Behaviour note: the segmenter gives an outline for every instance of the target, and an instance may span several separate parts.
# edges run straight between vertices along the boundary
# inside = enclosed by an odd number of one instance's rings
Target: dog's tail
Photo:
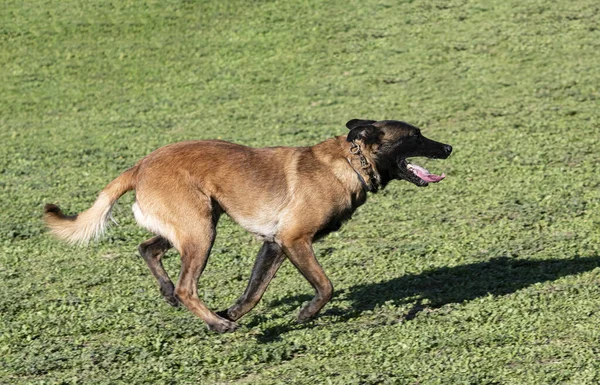
[[[138,167],[137,165],[124,172],[118,177],[107,185],[100,193],[92,207],[82,213],[71,216],[65,215],[57,205],[51,204],[46,204],[45,209],[44,220],[52,235],[73,244],[87,244],[91,239],[99,237],[106,229],[108,220],[111,218],[111,211],[117,200],[125,193],[135,188]]]

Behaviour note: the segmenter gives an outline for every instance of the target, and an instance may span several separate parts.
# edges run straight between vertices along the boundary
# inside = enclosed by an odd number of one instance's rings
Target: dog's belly
[[[251,217],[245,217],[238,215],[234,216],[230,215],[230,217],[246,230],[254,235],[261,240],[270,242],[274,242],[278,232],[279,226],[279,219],[274,215],[265,212]]]

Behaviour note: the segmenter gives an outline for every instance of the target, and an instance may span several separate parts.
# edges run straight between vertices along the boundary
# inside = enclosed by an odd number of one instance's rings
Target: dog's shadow
[[[381,282],[354,286],[348,289],[339,291],[329,305],[329,309],[321,313],[320,317],[330,317],[338,323],[359,317],[366,311],[373,310],[383,305],[394,305],[411,304],[411,308],[401,317],[400,321],[410,321],[425,309],[432,310],[453,303],[460,303],[488,295],[506,295],[536,283],[546,282],[592,270],[600,266],[600,256],[592,257],[577,257],[570,259],[528,260],[501,257],[482,262],[450,267],[435,268],[418,274],[411,274]],[[277,339],[280,335],[289,331],[315,327],[314,323],[306,324],[285,324],[266,329],[258,337],[259,342],[267,343]],[[311,295],[299,295],[273,301],[267,305],[273,307],[282,305],[294,308],[311,299]],[[350,309],[335,308],[336,298],[340,301],[351,301]]]

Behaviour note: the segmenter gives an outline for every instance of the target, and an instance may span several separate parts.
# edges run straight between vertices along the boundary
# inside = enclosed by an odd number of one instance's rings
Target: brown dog
[[[339,228],[366,199],[368,191],[375,192],[394,179],[405,179],[421,187],[443,179],[444,175],[438,176],[407,162],[406,157],[448,158],[452,150],[450,146],[424,138],[417,127],[398,121],[376,121],[355,119],[348,122],[349,135],[332,138],[311,147],[297,147],[251,148],[222,141],[190,141],[173,144],[160,148],[144,158],[105,187],[92,207],[79,215],[65,216],[57,205],[45,205],[45,220],[53,235],[73,243],[84,243],[102,234],[116,200],[129,190],[137,190],[133,210],[137,223],[157,235],[139,245],[139,252],[160,284],[161,293],[172,306],[181,303],[205,321],[209,329],[221,332],[234,331],[238,325],[234,323],[257,304],[285,257],[292,262],[316,290],[316,296],[299,312],[298,321],[302,322],[316,315],[332,296],[333,286],[312,252],[313,241]],[[264,240],[245,292],[230,308],[217,314],[208,309],[198,297],[197,282],[204,268],[216,235],[215,229],[221,213],[226,213],[243,227]],[[181,255],[181,272],[175,286],[161,264],[161,258],[170,247],[175,247]]]

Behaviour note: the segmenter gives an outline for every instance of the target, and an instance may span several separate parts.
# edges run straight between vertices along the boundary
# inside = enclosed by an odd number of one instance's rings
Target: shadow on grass
[[[460,303],[488,295],[506,295],[536,283],[546,282],[592,270],[600,265],[600,256],[582,258],[539,260],[529,260],[501,257],[482,262],[452,267],[445,267],[428,270],[418,274],[410,274],[386,281],[355,286],[337,293],[330,304],[330,308],[322,313],[321,317],[336,316],[336,322],[341,322],[360,317],[363,312],[373,310],[382,305],[391,303],[395,305],[413,304],[412,308],[405,314],[402,320],[409,321],[425,309],[435,309],[451,303]],[[259,337],[259,341],[266,343],[277,339],[279,335],[288,331],[315,327],[312,323],[302,325],[292,324],[275,326],[266,330]],[[311,299],[311,295],[299,295],[272,302],[268,306],[286,305],[296,307],[303,302]],[[335,309],[335,298],[352,302],[351,309]]]

